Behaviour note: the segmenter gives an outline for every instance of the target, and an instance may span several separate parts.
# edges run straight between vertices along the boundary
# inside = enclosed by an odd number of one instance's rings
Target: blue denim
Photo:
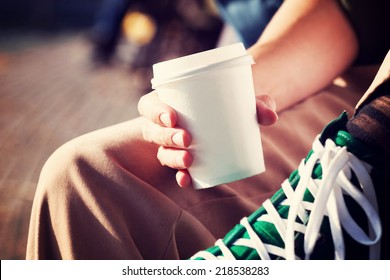
[[[107,44],[113,43],[117,40],[115,38],[119,36],[121,23],[126,12],[130,5],[134,1],[128,0],[106,0],[102,1],[100,9],[99,9],[96,17],[96,21],[93,27],[92,32],[96,34],[103,42]]]
[[[233,27],[243,44],[247,48],[254,44],[258,39],[268,23],[283,2],[283,0],[216,0],[222,19]]]

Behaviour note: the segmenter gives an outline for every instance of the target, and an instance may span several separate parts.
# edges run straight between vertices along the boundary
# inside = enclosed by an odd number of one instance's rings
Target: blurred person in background
[[[213,5],[210,0],[196,0],[184,1],[180,0],[146,1],[129,0],[121,1],[103,1],[97,13],[95,22],[90,31],[89,37],[93,46],[92,59],[96,64],[107,64],[111,63],[115,55],[119,43],[122,37],[128,39],[133,46],[138,47],[138,51],[131,62],[132,68],[149,67],[158,61],[165,60],[176,56],[180,56],[208,49],[215,46],[222,24],[220,18],[215,13]]]

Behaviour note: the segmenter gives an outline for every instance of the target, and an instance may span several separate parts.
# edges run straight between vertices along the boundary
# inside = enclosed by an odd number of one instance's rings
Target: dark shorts
[[[389,15],[390,17],[390,1],[386,0],[338,0],[343,10],[350,21],[352,26],[356,33],[359,43],[359,53],[355,64],[373,64],[381,62],[390,48]]]

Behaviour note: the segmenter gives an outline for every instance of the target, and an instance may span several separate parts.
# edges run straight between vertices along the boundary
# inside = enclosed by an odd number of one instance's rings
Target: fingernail
[[[271,110],[274,115],[275,122],[276,121],[280,118],[279,117],[276,111],[275,110]]]
[[[175,145],[183,147],[184,146],[184,142],[183,135],[182,133],[176,133],[172,136],[172,140]]]
[[[268,109],[269,113],[268,114],[264,114],[263,125],[269,125],[273,124],[278,121],[279,117],[276,112],[270,109]]]
[[[277,121],[279,118],[279,117],[276,111],[276,106],[275,102],[271,99],[270,99],[263,103],[265,107],[273,116],[271,118],[270,116],[271,122]]]
[[[164,125],[168,127],[172,126],[171,125],[171,123],[169,115],[166,113],[164,113],[160,115],[160,120],[163,124]]]

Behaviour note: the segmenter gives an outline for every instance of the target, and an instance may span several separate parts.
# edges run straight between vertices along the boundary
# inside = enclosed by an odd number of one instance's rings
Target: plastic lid
[[[159,85],[192,76],[201,72],[218,68],[222,68],[244,63],[249,64],[253,64],[254,62],[251,56],[247,54],[246,50],[242,43],[237,43],[235,44],[226,46],[198,53],[170,60],[158,63],[153,65],[154,78],[152,80],[152,87],[155,88]]]

